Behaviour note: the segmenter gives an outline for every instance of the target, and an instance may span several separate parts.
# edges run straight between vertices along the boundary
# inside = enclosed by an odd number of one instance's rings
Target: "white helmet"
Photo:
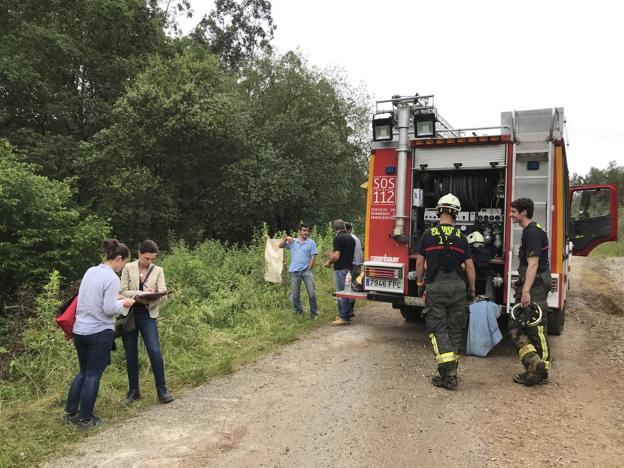
[[[468,243],[472,245],[473,244],[485,244],[485,239],[483,235],[478,231],[473,231],[472,233],[467,236]]]
[[[443,196],[439,199],[436,207],[439,215],[442,212],[446,212],[450,214],[455,217],[460,210],[461,212],[461,205],[459,199],[450,193]]]

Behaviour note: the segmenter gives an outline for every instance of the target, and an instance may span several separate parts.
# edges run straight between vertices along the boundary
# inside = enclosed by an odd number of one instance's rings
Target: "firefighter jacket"
[[[533,286],[538,285],[546,282],[550,283],[549,248],[548,239],[546,234],[538,223],[532,222],[523,229],[519,254],[519,269],[518,267],[519,277],[518,284],[523,284],[525,279],[528,265],[528,257],[539,257],[537,274]]]
[[[430,284],[434,282],[437,276],[440,271],[447,273],[455,271],[462,280],[466,281],[466,275],[461,265],[467,260],[472,258],[467,239],[456,226],[444,224],[440,224],[425,231],[421,238],[417,249],[417,253],[425,257],[427,265],[424,280],[426,284]]]

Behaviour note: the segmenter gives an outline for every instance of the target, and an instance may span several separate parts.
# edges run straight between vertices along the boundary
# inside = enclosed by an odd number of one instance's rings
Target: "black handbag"
[[[136,330],[134,315],[134,304],[130,309],[127,315],[123,316],[123,315],[118,316],[115,323],[115,336],[117,337],[125,335]]]

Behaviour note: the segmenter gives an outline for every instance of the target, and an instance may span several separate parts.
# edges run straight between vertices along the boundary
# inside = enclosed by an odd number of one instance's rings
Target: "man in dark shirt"
[[[467,297],[474,298],[475,290],[475,271],[467,239],[455,225],[455,219],[461,208],[459,200],[451,194],[447,194],[438,201],[437,208],[440,224],[425,231],[417,249],[416,267],[417,283],[421,296],[426,284],[424,316],[436,359],[439,376],[432,377],[432,385],[455,391],[458,385],[457,370],[458,360],[463,350],[463,336],[467,324],[466,303]],[[461,267],[465,264],[465,272]]]
[[[352,271],[353,256],[355,247],[355,241],[351,235],[347,233],[345,223],[342,219],[336,219],[333,224],[336,235],[333,240],[333,250],[330,255],[330,257],[325,263],[326,268],[333,266],[336,291],[341,291],[345,289],[345,279],[348,273]],[[343,298],[337,298],[339,317],[330,325],[338,326],[350,324],[351,312],[349,299]]]
[[[510,217],[513,222],[519,224],[523,229],[519,254],[519,278],[517,283],[515,301],[521,303],[522,308],[527,308],[532,304],[538,305],[542,311],[542,318],[537,324],[530,326],[526,325],[527,321],[509,319],[509,330],[511,339],[517,349],[526,371],[513,377],[515,382],[529,386],[547,382],[550,357],[547,336],[547,319],[548,309],[547,298],[551,285],[548,238],[541,226],[532,220],[534,209],[534,204],[532,200],[527,198],[520,198],[511,203]]]

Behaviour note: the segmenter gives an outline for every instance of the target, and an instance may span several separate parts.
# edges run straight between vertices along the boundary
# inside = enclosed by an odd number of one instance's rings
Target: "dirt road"
[[[550,384],[527,389],[512,382],[512,374],[521,370],[517,357],[507,340],[497,346],[487,359],[467,356],[460,363],[460,391],[451,392],[430,385],[434,362],[423,324],[407,324],[387,305],[371,304],[359,309],[354,326],[338,328],[322,327],[301,340],[230,375],[188,392],[170,405],[156,407],[124,423],[107,428],[77,445],[73,453],[60,460],[50,461],[50,466],[181,466],[514,466],[623,466],[624,447],[624,316],[608,305],[614,293],[605,279],[608,273],[621,276],[623,264],[613,264],[610,272],[599,269],[597,263],[584,259],[574,259],[573,288],[569,301],[564,335],[551,338],[553,365]]]

